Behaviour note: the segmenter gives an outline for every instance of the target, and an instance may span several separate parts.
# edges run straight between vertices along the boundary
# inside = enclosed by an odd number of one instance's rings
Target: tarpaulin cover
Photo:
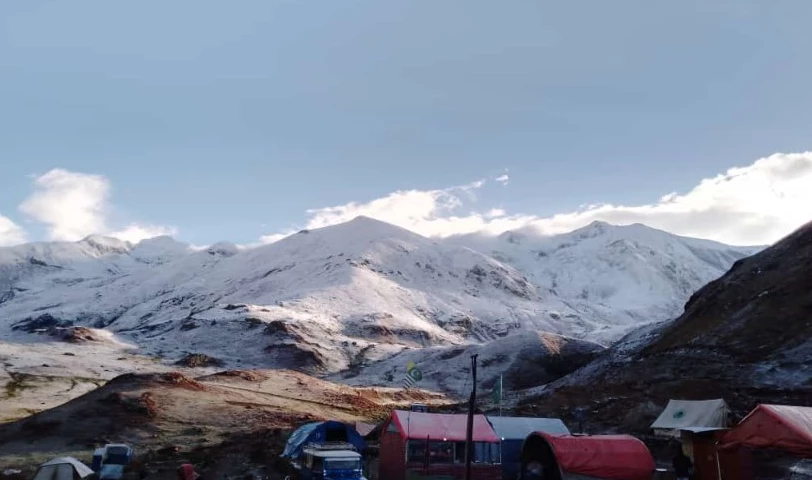
[[[309,443],[322,444],[328,441],[343,441],[351,444],[359,451],[364,451],[366,444],[364,439],[355,429],[352,425],[334,421],[328,421],[324,422],[314,422],[305,424],[301,426],[291,434],[281,457],[295,459],[299,457],[304,447]]]
[[[59,457],[51,460],[40,465],[34,477],[34,480],[73,480],[77,478],[86,478],[94,473],[90,468],[75,458],[71,457]]]
[[[427,439],[445,441],[466,441],[467,419],[467,414],[440,414],[397,410],[392,413],[392,421],[395,422],[402,437],[406,438],[423,440]],[[474,415],[472,438],[474,442],[499,442],[499,438],[484,415]]]
[[[691,431],[727,428],[727,420],[729,409],[723,399],[697,401],[679,400],[669,400],[668,404],[664,410],[650,427],[656,430],[687,430]]]
[[[812,458],[812,407],[807,407],[760,404],[752,411],[734,428],[724,436],[724,447],[730,447],[738,445],[759,448],[772,448],[785,450],[803,457]]]
[[[565,435],[553,435],[540,432],[534,433],[545,438],[552,448],[560,469],[564,472],[614,480],[650,480],[655,469],[655,463],[651,454],[643,442],[634,437],[625,435],[577,436]]]

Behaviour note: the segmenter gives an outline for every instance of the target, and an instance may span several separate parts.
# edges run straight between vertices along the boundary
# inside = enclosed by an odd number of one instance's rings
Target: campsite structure
[[[739,447],[780,449],[803,458],[812,458],[812,407],[760,404],[754,409],[733,429],[723,436],[724,446],[728,448]]]
[[[697,480],[718,480],[720,473],[719,459],[716,450],[718,437],[730,427],[729,419],[730,410],[724,399],[696,400],[677,400],[671,399],[659,417],[652,423],[651,427],[656,435],[670,437],[679,441],[681,450],[691,459],[695,469]]]
[[[521,465],[521,456],[522,446],[527,436],[535,432],[542,432],[550,434],[563,435],[571,433],[562,420],[553,418],[512,417],[488,416],[488,420],[500,440],[500,449],[503,480],[514,480],[519,476]]]
[[[94,474],[92,469],[77,459],[72,457],[59,457],[51,460],[40,465],[37,470],[32,480],[81,480]]]
[[[696,480],[751,480],[755,478],[752,449],[769,449],[774,452],[782,451],[795,457],[812,458],[812,407],[777,405],[759,405],[734,427],[729,428],[727,405],[721,400],[693,401],[671,400],[661,415],[651,426],[655,433],[679,439],[684,452],[692,458],[696,471]]]
[[[783,452],[788,455],[797,458],[812,459],[812,407],[759,404],[733,428],[721,436],[717,451],[717,457],[719,464],[719,480],[751,480],[755,478],[754,467],[751,455],[752,449],[764,449],[776,453]]]
[[[547,480],[651,480],[655,471],[655,462],[647,447],[637,438],[626,435],[554,435],[542,432],[537,432],[528,436],[523,446],[521,456],[521,480],[540,478]]]
[[[465,477],[466,415],[442,414],[395,410],[381,427],[380,440],[380,460],[378,478],[388,480],[403,480],[417,476],[432,476],[439,475],[460,480]],[[473,416],[472,440],[473,444],[473,463],[471,471],[471,480],[501,480],[502,472],[499,460],[499,438],[484,415],[478,414]]]
[[[723,399],[702,400],[677,400],[671,399],[659,417],[652,423],[651,427],[657,435],[681,438],[684,433],[700,433],[727,429],[729,425],[729,416],[730,410],[726,403]]]
[[[363,452],[366,445],[364,438],[359,434],[354,425],[335,421],[325,421],[321,422],[313,422],[302,425],[293,432],[289,437],[281,457],[291,460],[296,460],[301,456],[303,451],[306,446],[315,445],[321,445],[330,442],[343,442],[352,445],[355,450],[359,452]]]

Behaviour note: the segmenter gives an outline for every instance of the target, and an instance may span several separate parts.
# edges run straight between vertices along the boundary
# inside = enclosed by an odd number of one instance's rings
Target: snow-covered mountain
[[[438,242],[380,221],[362,217],[343,224],[295,234],[270,245],[244,250],[225,242],[197,251],[166,236],[134,244],[96,236],[74,243],[38,243],[0,249],[0,338],[9,338],[56,326],[80,325],[111,330],[150,353],[175,359],[189,352],[202,352],[239,365],[293,367],[312,371],[335,372],[385,359],[408,348],[490,342],[514,334],[541,331],[609,344],[637,325],[676,316],[692,291],[724,272],[734,261],[754,251],[679,237],[642,226],[618,227],[598,223],[565,235],[547,238],[514,231],[492,239],[470,237]]]
[[[650,426],[669,398],[703,399],[724,398],[736,418],[741,418],[758,403],[812,406],[812,323],[809,319],[812,293],[812,221],[763,251],[737,262],[723,275],[694,292],[687,301],[683,313],[676,319],[636,330],[618,342],[604,355],[580,370],[542,388],[526,391],[518,402],[519,412],[529,415],[540,412],[570,420],[579,409],[586,412],[590,430],[641,433],[650,431]]]
[[[454,243],[467,245],[523,272],[540,289],[562,299],[582,317],[610,327],[621,327],[611,330],[628,332],[628,325],[644,324],[675,317],[681,313],[684,303],[695,290],[724,273],[735,261],[758,251],[761,247],[734,247],[711,241],[678,236],[639,224],[616,226],[603,222],[595,222],[585,227],[562,235],[544,236],[532,230],[506,232],[496,237],[469,235],[450,239]],[[609,333],[608,337],[613,340],[620,338]]]

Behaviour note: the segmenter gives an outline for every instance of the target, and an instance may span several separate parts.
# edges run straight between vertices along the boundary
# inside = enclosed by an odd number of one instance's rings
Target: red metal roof
[[[738,445],[759,448],[773,448],[785,450],[806,457],[812,457],[812,407],[787,406],[783,405],[768,405],[760,404],[752,411],[733,429],[728,432],[723,439],[726,448]]]
[[[445,441],[466,441],[467,414],[441,414],[395,410],[392,414],[392,420],[397,426],[402,437],[412,439],[425,439]],[[475,442],[500,442],[499,438],[494,431],[484,415],[474,415],[472,435]]]
[[[531,435],[543,436],[552,448],[559,466],[563,472],[614,480],[650,480],[655,469],[655,463],[651,454],[643,442],[634,437],[625,435],[603,435],[593,436],[553,435],[542,432],[537,432]]]

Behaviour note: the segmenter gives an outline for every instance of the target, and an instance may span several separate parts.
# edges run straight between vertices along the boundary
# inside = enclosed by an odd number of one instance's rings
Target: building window
[[[455,442],[429,441],[427,451],[427,444],[425,440],[409,440],[407,446],[407,463],[425,465],[427,461],[427,452],[429,465],[452,464],[465,464],[465,442]],[[482,464],[501,464],[500,451],[499,443],[474,442],[473,463]]]
[[[454,444],[450,442],[436,441],[428,441],[428,461],[430,465],[443,464],[450,464],[454,463]],[[418,463],[425,464],[427,460],[426,456],[427,450],[427,445],[426,441],[420,440],[409,440],[408,445],[408,453],[407,462],[412,463]]]
[[[500,453],[500,447],[499,443],[473,442],[474,449],[472,463],[489,464],[497,464],[501,462]],[[465,464],[465,442],[455,442],[455,463]]]

